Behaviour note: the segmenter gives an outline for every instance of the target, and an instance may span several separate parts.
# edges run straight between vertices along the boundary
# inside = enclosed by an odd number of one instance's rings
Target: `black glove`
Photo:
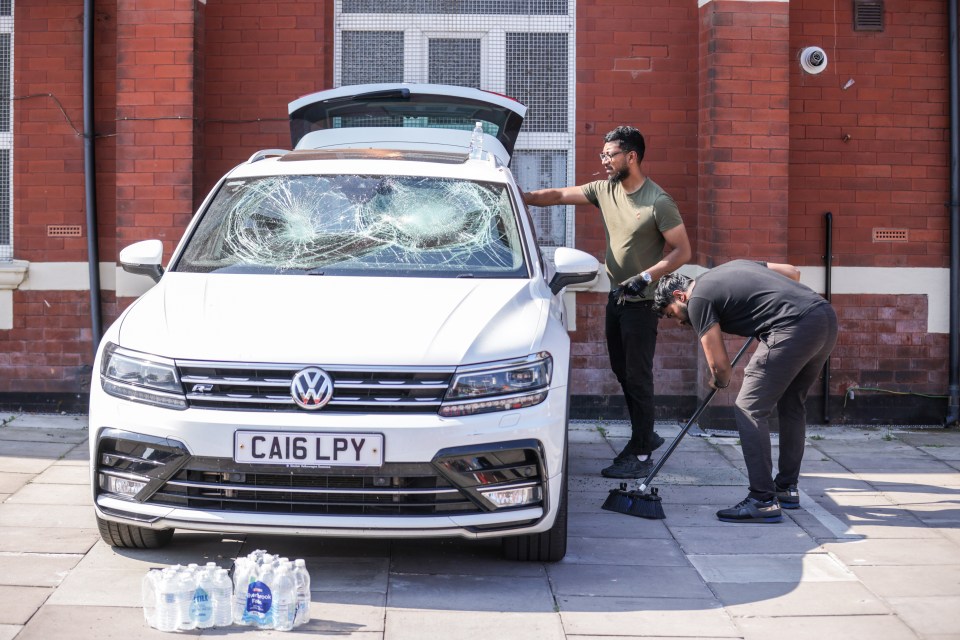
[[[617,304],[624,304],[626,297],[640,297],[649,283],[643,278],[641,273],[626,280],[617,287],[613,291]]]

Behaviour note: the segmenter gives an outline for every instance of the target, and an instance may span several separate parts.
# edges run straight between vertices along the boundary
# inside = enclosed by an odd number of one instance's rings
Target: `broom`
[[[651,483],[669,457],[677,447],[684,436],[714,397],[718,390],[713,388],[680,431],[678,435],[660,458],[647,477],[633,490],[627,490],[627,483],[620,483],[620,487],[612,490],[602,506],[604,510],[650,519],[665,519],[665,515],[657,488],[650,488]],[[732,370],[754,340],[751,336],[746,341],[731,363]]]

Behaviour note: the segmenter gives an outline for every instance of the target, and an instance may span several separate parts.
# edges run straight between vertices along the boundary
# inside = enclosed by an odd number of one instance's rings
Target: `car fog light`
[[[100,474],[99,479],[100,488],[106,492],[123,495],[129,497],[133,497],[141,491],[146,486],[146,482],[139,481],[130,479]]]
[[[530,486],[528,487],[514,488],[494,490],[481,490],[482,495],[488,500],[497,508],[521,506],[541,502],[541,491],[539,486]]]

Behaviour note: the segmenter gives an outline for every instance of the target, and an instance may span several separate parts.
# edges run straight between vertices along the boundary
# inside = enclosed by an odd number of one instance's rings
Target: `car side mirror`
[[[554,259],[556,271],[549,284],[551,292],[555,295],[570,285],[590,282],[596,278],[599,271],[599,261],[588,253],[578,250],[565,247],[560,247],[555,250]]]
[[[145,275],[151,277],[155,283],[159,281],[165,270],[161,265],[163,249],[162,241],[156,239],[152,239],[135,243],[124,248],[120,253],[119,257],[122,268],[129,273],[137,275]]]

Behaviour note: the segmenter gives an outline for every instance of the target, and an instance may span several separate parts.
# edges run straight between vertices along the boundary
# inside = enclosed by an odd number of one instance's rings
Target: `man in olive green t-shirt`
[[[622,126],[606,134],[600,158],[609,178],[579,186],[539,190],[524,194],[525,203],[532,206],[575,205],[592,204],[600,208],[607,241],[605,262],[612,289],[606,305],[606,338],[611,367],[623,390],[632,428],[631,439],[610,465],[602,470],[602,476],[616,478],[644,478],[652,468],[650,454],[664,442],[654,431],[653,363],[656,343],[658,315],[653,309],[652,300],[658,279],[686,263],[691,257],[690,243],[676,204],[672,198],[640,170],[646,146],[643,137],[634,127]],[[671,249],[664,255],[667,244]]]

